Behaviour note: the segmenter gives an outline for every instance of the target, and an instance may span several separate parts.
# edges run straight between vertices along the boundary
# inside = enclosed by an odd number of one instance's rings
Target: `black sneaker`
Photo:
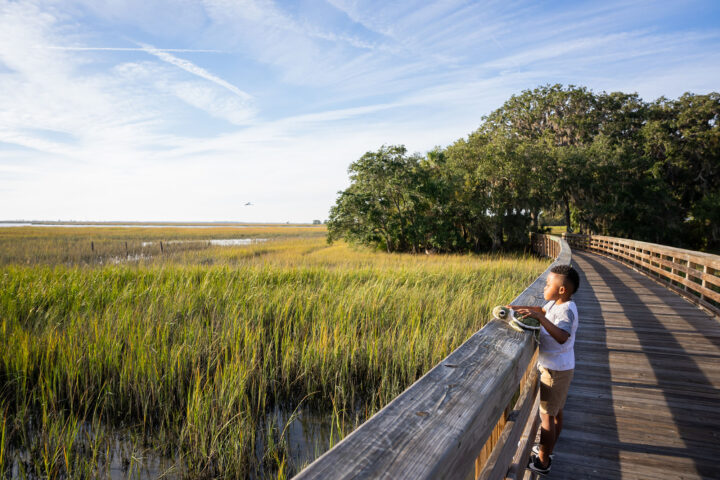
[[[534,444],[531,451],[536,455],[539,455],[539,444]],[[555,454],[550,454],[549,456],[550,460],[554,460]]]
[[[544,475],[550,472],[552,460],[550,458],[548,461],[548,465],[545,467],[543,467],[538,456],[534,454],[531,455],[529,463],[527,467],[530,470],[541,475]]]

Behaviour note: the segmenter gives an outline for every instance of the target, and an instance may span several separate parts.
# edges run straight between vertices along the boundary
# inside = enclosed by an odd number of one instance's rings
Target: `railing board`
[[[702,283],[698,283],[676,274],[658,267],[645,263],[634,262],[631,257],[619,252],[612,255],[613,258],[621,258],[626,259],[639,266],[644,267],[662,276],[677,282],[695,291],[700,295],[703,295],[715,301],[720,302],[720,293],[703,286]],[[681,266],[664,260],[656,259],[658,264],[663,265],[679,270]],[[718,281],[716,276],[714,279],[709,278],[704,280],[712,279],[712,283]],[[601,250],[598,252],[594,252],[602,255],[605,252]],[[696,270],[697,274],[704,275],[703,273]],[[685,267],[687,274],[687,267]]]
[[[646,259],[651,259],[654,261],[663,260],[663,256],[703,265],[707,264],[711,266],[720,263],[715,257],[717,255],[707,254],[700,252],[695,252],[685,251],[672,247],[666,247],[654,244],[645,244],[639,251],[639,256]],[[635,245],[642,243],[629,240],[621,242],[617,241],[610,242],[600,237],[593,236],[588,245],[593,248],[608,252],[613,252],[626,251],[628,247],[639,248]],[[636,254],[639,250],[630,250]]]
[[[508,470],[506,466],[510,464],[518,448],[518,443],[524,430],[531,413],[537,415],[537,411],[532,409],[537,392],[539,373],[533,362],[529,368],[528,382],[509,417],[496,445],[487,461],[487,467],[477,476],[475,480],[500,480],[504,479]]]
[[[462,461],[475,457],[494,427],[507,402],[507,397],[512,395],[533,354],[533,341],[530,336],[512,330],[505,322],[493,320],[378,413],[299,474],[298,479],[321,478],[406,478],[423,479],[464,478],[473,467],[472,461]]]
[[[670,291],[658,288],[656,283],[611,260],[589,254],[573,252],[573,260],[585,281],[575,297],[581,316],[581,331],[575,345],[576,369],[564,411],[566,422],[555,451],[557,458],[549,478],[569,479],[590,478],[618,479],[623,478],[715,478],[711,451],[718,451],[720,414],[717,410],[720,374],[715,366],[720,358],[717,321]],[[655,306],[644,309],[634,307],[639,300]],[[656,292],[657,300],[644,298],[647,291]],[[682,308],[675,307],[678,301],[686,305]],[[592,452],[592,461],[588,462],[588,452]]]
[[[529,422],[526,426],[521,437],[521,440],[515,455],[511,466],[506,475],[506,480],[516,480],[524,477],[527,471],[525,467],[528,463],[532,446],[535,441],[535,436],[539,426],[540,420],[540,416],[535,414],[532,422]],[[538,390],[535,395],[534,401],[531,410],[536,413],[539,407],[540,395]]]
[[[536,349],[531,335],[514,331],[505,321],[493,320],[356,430],[298,474],[296,479],[386,478],[390,479],[403,478],[424,479],[465,478],[472,473],[474,462],[517,389],[521,379],[526,372]],[[543,305],[543,286],[553,265],[570,263],[571,253],[567,243],[560,239],[544,238],[539,250],[547,255],[559,252],[554,263],[511,303],[530,305]]]
[[[692,251],[656,244],[612,237],[565,234],[564,237],[572,247],[583,249],[604,256],[616,259],[657,281],[667,288],[718,315],[720,314],[720,278],[719,274],[720,256],[701,252]]]
[[[592,235],[592,239],[605,241],[611,243],[628,245],[645,250],[652,250],[656,252],[670,255],[676,258],[679,258],[699,264],[707,265],[715,269],[720,269],[720,256],[708,253],[687,250],[675,247],[627,239],[622,239],[615,237]]]
[[[671,272],[655,266],[651,264],[633,262],[631,261],[630,263],[656,273],[660,276],[679,283],[695,291],[700,295],[707,297],[715,301],[720,302],[720,293],[702,286],[702,284],[687,280],[686,278],[675,274]],[[630,259],[625,255],[618,253],[611,255],[611,258]],[[668,283],[665,286],[672,287],[681,294],[682,290],[675,285]],[[604,255],[606,252],[602,250],[593,253]]]

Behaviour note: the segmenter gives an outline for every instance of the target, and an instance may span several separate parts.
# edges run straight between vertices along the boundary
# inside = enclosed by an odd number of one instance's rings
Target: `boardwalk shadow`
[[[694,316],[692,324],[688,326],[694,332],[702,335],[706,340],[714,345],[716,349],[720,352],[720,330],[717,319],[708,313],[707,315]],[[704,312],[688,300],[684,299],[679,295],[672,294],[659,297],[669,310],[681,319],[684,314],[683,309],[677,307],[679,301],[683,306],[688,307],[696,308],[701,311]],[[663,289],[668,290],[663,286],[656,282],[652,282],[657,289]]]
[[[713,432],[712,422],[718,419],[717,408],[720,404],[720,394],[694,358],[681,344],[671,330],[667,328],[659,314],[655,314],[632,288],[624,288],[622,279],[607,266],[608,261],[589,254],[581,254],[581,263],[593,269],[609,286],[614,285],[617,290],[612,292],[623,311],[624,316],[629,320],[639,345],[627,346],[635,353],[643,354],[654,375],[655,385],[649,385],[651,378],[629,385],[635,388],[647,388],[661,393],[665,402],[660,408],[668,407],[676,432],[667,435],[678,435],[684,447],[673,447],[636,442],[622,442],[621,450],[655,455],[658,459],[664,456],[691,459],[698,474],[705,478],[718,478],[719,474],[714,459],[719,450],[719,440]],[[639,274],[628,270],[634,280],[651,289],[655,283]],[[700,326],[694,329],[712,328],[710,336],[718,331],[717,322]],[[665,320],[670,312],[682,317],[681,311],[670,307],[670,311],[662,305]],[[612,384],[608,366],[607,385],[610,389]],[[618,439],[617,424],[613,435]],[[650,322],[652,328],[647,327]]]
[[[580,321],[575,346],[576,366],[574,378],[570,388],[564,412],[565,429],[561,435],[555,449],[559,461],[554,465],[550,478],[568,478],[572,479],[593,478],[612,480],[622,478],[620,466],[618,449],[606,445],[616,445],[618,441],[617,425],[613,408],[612,385],[605,326],[599,306],[599,301],[588,277],[594,277],[598,274],[583,261],[578,262],[574,258],[573,262],[581,277],[581,286],[574,298],[577,305]],[[602,439],[595,435],[588,427],[589,423],[602,425]]]

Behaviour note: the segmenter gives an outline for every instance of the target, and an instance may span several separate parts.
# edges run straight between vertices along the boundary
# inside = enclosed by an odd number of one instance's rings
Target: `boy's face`
[[[544,288],[544,296],[545,300],[549,301],[553,300],[557,300],[563,297],[567,290],[564,284],[564,276],[553,273],[550,273],[546,280],[546,284]]]

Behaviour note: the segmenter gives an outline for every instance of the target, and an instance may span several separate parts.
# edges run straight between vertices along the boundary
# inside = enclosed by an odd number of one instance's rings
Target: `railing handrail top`
[[[717,265],[720,269],[720,255],[704,252],[686,249],[648,242],[610,236],[589,234],[585,234],[567,233],[566,236],[589,237],[595,239],[618,241],[635,246],[645,246],[650,247],[656,250],[663,250],[686,256],[687,257],[696,257],[708,260],[713,266]]]
[[[488,323],[363,424],[298,474],[296,478],[398,478],[401,474],[416,478],[461,477],[460,473],[470,469],[475,458],[459,463],[477,447],[476,456],[487,437],[483,438],[481,432],[487,430],[488,436],[495,423],[480,421],[494,415],[489,412],[496,410],[497,418],[505,407],[500,404],[500,395],[507,401],[518,386],[507,376],[510,371],[521,376],[531,361],[534,344],[531,336],[515,332],[504,321],[494,320]],[[571,251],[566,241],[560,238],[552,238],[561,248],[557,259],[512,302],[538,303],[538,282],[544,284],[551,267],[561,263],[570,264]],[[487,399],[491,405],[485,407],[478,397]],[[407,455],[408,449],[421,454]]]

